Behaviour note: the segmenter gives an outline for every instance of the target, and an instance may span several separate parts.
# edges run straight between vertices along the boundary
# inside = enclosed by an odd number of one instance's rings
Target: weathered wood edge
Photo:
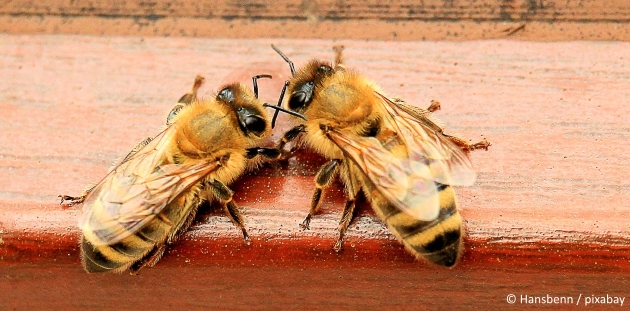
[[[223,214],[208,206],[204,207],[195,225],[164,256],[200,264],[223,264],[229,266],[251,265],[296,267],[307,264],[314,267],[353,266],[360,262],[363,266],[380,267],[403,265],[431,266],[409,254],[373,213],[365,201],[359,201],[359,214],[350,227],[342,252],[336,253],[331,249],[337,234],[337,224],[341,210],[327,208],[313,219],[311,230],[303,231],[298,227],[307,211],[276,209],[266,203],[258,203],[251,198],[244,197],[243,207],[249,231],[254,243],[251,247],[244,245],[240,233]],[[466,235],[464,240],[465,250],[459,265],[465,268],[483,268],[487,266],[545,271],[551,269],[559,269],[585,272],[602,271],[630,272],[630,244],[630,234],[626,231],[594,232],[590,230],[569,230],[538,226],[534,223],[510,227],[494,224],[491,218],[465,222]],[[53,203],[44,206],[5,206],[0,213],[0,266],[34,262],[79,263],[78,237],[80,233],[76,223],[79,207],[66,208]],[[267,176],[249,175],[233,185],[237,192],[244,187],[261,187],[269,182]],[[327,200],[343,201],[343,194],[334,186]],[[306,188],[305,178],[284,177],[291,183],[297,183]],[[296,206],[306,205],[307,198],[296,199]],[[461,213],[466,220],[467,211]]]
[[[26,5],[18,1],[10,1],[0,6],[0,14],[26,17],[31,16],[53,16],[72,17],[95,16],[107,18],[128,17],[155,20],[172,17],[217,18],[228,20],[242,18],[246,19],[295,20],[338,20],[361,19],[404,20],[419,20],[434,21],[438,20],[509,21],[545,21],[550,22],[571,21],[590,22],[607,21],[621,23],[629,21],[630,6],[627,1],[619,0],[607,1],[605,4],[599,1],[568,1],[564,2],[530,1],[520,0],[507,2],[498,0],[475,1],[471,0],[450,1],[430,0],[421,2],[406,0],[393,3],[384,3],[365,1],[343,1],[323,0],[301,1],[287,0],[270,3],[263,1],[186,1],[158,0],[149,2],[119,1],[81,2],[62,0],[43,0]]]
[[[226,38],[252,38],[341,39],[406,41],[431,40],[462,41],[506,38],[516,40],[543,41],[562,41],[583,40],[606,41],[630,41],[630,23],[609,22],[541,21],[532,20],[518,21],[482,21],[460,20],[456,21],[438,20],[434,21],[418,20],[380,20],[376,19],[311,21],[305,20],[283,20],[229,19],[181,17],[174,18],[168,17],[156,20],[148,18],[124,17],[109,18],[89,16],[80,16],[66,17],[50,15],[30,16],[0,15],[0,32],[15,34],[73,34],[107,36],[160,36]]]
[[[403,1],[387,4],[358,1],[285,1],[270,3],[251,1],[202,1],[186,2],[167,0],[144,2],[119,1],[83,2],[56,0],[46,0],[26,5],[17,0],[0,4],[0,32],[13,33],[48,33],[71,34],[210,37],[217,38],[299,38],[415,41],[416,40],[468,40],[502,38],[541,41],[568,40],[630,40],[630,4],[625,1],[610,1],[605,4],[598,1],[570,1],[559,3],[544,1],[458,1]]]

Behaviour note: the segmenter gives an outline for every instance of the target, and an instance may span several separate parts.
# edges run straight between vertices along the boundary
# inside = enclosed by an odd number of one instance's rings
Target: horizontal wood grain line
[[[248,38],[253,39],[266,38],[323,39],[388,40],[397,41],[440,40],[455,41],[508,38],[518,40],[547,41],[588,40],[603,41],[630,41],[630,23],[605,22],[549,21],[481,21],[461,19],[456,21],[438,20],[392,20],[378,19],[306,20],[238,19],[175,17],[156,19],[134,18],[108,18],[93,16],[84,16],[68,17],[49,15],[16,16],[0,14],[0,32],[16,34],[76,34],[110,36],[130,35],[135,36],[161,36],[227,38]]]
[[[201,1],[187,2],[168,0],[144,1],[140,2],[128,1],[107,1],[86,3],[66,0],[47,0],[25,5],[16,1],[0,5],[0,14],[15,16],[59,16],[67,18],[86,16],[96,16],[106,18],[140,18],[155,20],[171,17],[212,18],[232,19],[237,18],[257,19],[322,20],[375,19],[392,20],[429,20],[522,21],[569,21],[592,22],[599,21],[622,22],[630,20],[630,4],[626,1],[575,1],[557,2],[527,1],[523,0],[506,2],[497,0],[475,1],[471,0],[449,1],[432,0],[419,2],[410,0],[387,4],[376,1],[338,1],[326,0],[296,1],[288,0],[270,3],[263,1]]]

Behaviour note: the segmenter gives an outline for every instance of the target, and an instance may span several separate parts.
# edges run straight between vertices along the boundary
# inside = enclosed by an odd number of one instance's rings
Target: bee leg
[[[96,185],[93,185],[83,191],[83,193],[79,196],[78,197],[66,195],[58,195],[58,198],[60,198],[60,205],[64,205],[64,201],[68,201],[65,205],[69,207],[77,204],[83,203],[88,194],[93,190]]]
[[[233,192],[226,186],[218,180],[214,180],[207,183],[208,187],[211,192],[219,201],[227,215],[234,224],[236,226],[241,229],[244,238],[244,242],[247,246],[251,244],[251,240],[244,225],[245,221],[237,205],[232,201]]]
[[[185,94],[178,100],[178,104],[186,104],[186,105],[191,103],[197,99],[197,96],[198,90],[204,82],[205,78],[201,75],[197,75],[195,78],[193,86],[190,92],[189,92]],[[178,106],[177,104],[176,107]]]
[[[275,159],[279,159],[282,154],[283,153],[279,150],[281,149],[273,148],[261,148],[255,147],[257,148],[251,148],[247,149],[247,153],[246,155],[247,159],[251,159],[259,155],[263,156],[268,159],[275,160]]]
[[[278,160],[282,157],[282,152],[276,148],[261,148],[257,147],[255,148],[251,148],[247,149],[246,158],[251,159],[259,155],[264,157],[268,160],[265,162],[272,162],[269,160]],[[276,169],[280,169],[280,164],[276,161],[274,161],[270,164]]]
[[[474,144],[468,146],[472,149],[469,150],[483,149],[487,151],[489,146],[491,146],[491,143],[484,138],[483,140]]]
[[[442,135],[450,140],[467,153],[471,151],[479,149],[483,149],[487,151],[491,143],[486,140],[485,138],[481,141],[477,143],[470,144],[465,140],[461,138],[454,136],[449,135],[442,132]],[[441,105],[438,101],[432,100],[430,106],[426,109],[431,113],[441,109]]]
[[[169,113],[167,118],[166,125],[170,125],[173,123],[176,116],[181,110],[183,108],[193,102],[197,100],[197,96],[198,90],[204,82],[205,78],[198,74],[195,78],[193,86],[191,91],[183,95],[178,101]]]
[[[343,210],[341,218],[339,222],[339,236],[333,248],[337,253],[341,250],[343,241],[347,230],[351,222],[354,217],[355,203],[355,199],[358,193],[359,186],[354,178],[350,178],[352,177],[347,174],[351,171],[349,167],[350,163],[346,162],[346,167],[342,170],[341,174],[341,179],[345,181],[346,190],[348,194],[348,199]]]
[[[208,200],[207,196],[203,199],[198,196],[193,196],[189,201],[188,198],[184,204],[184,208],[186,209],[190,208],[190,212],[187,217],[183,219],[176,223],[172,232],[168,237],[166,241],[166,245],[170,245],[176,242],[183,233],[187,231],[192,224],[197,214],[199,205],[204,201],[202,200]]]
[[[157,246],[151,257],[147,258],[145,265],[145,266],[152,267],[160,260],[165,252],[166,248],[166,244],[162,244],[158,246]]]
[[[60,198],[60,205],[64,205],[64,203],[66,203],[65,205],[69,207],[69,206],[73,206],[73,205],[82,203],[85,199],[85,198],[89,193],[89,191],[85,191],[83,194],[77,197],[66,195],[58,195],[58,198]]]
[[[345,69],[345,65],[344,65],[342,52],[345,47],[346,46],[340,45],[332,46],[335,53],[335,70],[337,70],[344,71]]]
[[[344,237],[350,223],[354,217],[355,203],[355,199],[356,195],[354,195],[347,201],[342,213],[342,217],[339,223],[339,235],[338,239],[333,247],[333,248],[337,253],[341,250]]]
[[[441,109],[441,105],[438,101],[434,100],[431,100],[431,104],[427,109],[427,111],[431,112],[431,113]]]
[[[246,230],[244,223],[244,219],[242,215],[238,206],[232,201],[231,201],[224,205],[224,209],[234,224],[241,229],[243,236],[245,245],[251,245],[251,239]]]
[[[486,140],[485,138],[481,141],[473,144],[469,144],[468,142],[461,138],[445,134],[442,134],[446,137],[467,153],[471,151],[479,149],[483,149],[487,151],[489,146],[491,146],[491,143]]]
[[[302,132],[306,132],[305,127],[304,125],[299,125],[285,133],[280,143],[278,144],[277,149],[280,150],[281,154],[281,158],[285,158],[292,153],[298,148],[294,147],[289,151],[288,152],[284,150],[285,145],[290,142],[296,139]]]
[[[178,240],[182,233],[186,232],[196,217],[198,207],[201,202],[199,198],[195,196],[192,200],[187,202],[186,205],[190,206],[191,210],[187,217],[175,224],[174,228],[165,241],[157,245],[142,259],[134,264],[129,268],[130,274],[134,275],[138,274],[139,270],[145,267],[152,267],[156,265],[158,261],[162,258],[167,248]],[[165,222],[170,220],[164,219]]]
[[[165,252],[166,248],[166,244],[160,244],[155,247],[149,254],[148,256],[139,261],[135,263],[129,267],[129,271],[131,275],[137,275],[142,268],[147,267],[151,267],[155,266],[160,259],[161,259]]]
[[[316,188],[314,192],[312,197],[310,209],[308,214],[300,226],[304,230],[308,230],[311,219],[313,215],[317,212],[319,205],[323,189],[328,186],[332,182],[332,178],[335,174],[338,166],[342,161],[338,159],[330,161],[321,167],[317,174],[315,178]]]

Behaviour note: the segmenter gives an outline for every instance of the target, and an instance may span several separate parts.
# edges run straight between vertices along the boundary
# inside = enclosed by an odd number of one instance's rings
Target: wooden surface
[[[518,39],[547,41],[564,40],[630,40],[630,2],[623,0],[602,1],[588,0],[551,1],[545,0],[451,0],[397,1],[393,2],[348,0],[344,1],[321,0],[245,1],[179,1],[169,0],[135,1],[118,0],[94,1],[47,0],[39,1],[24,1],[8,0],[0,4],[0,32],[15,33],[53,33],[107,35],[178,36],[226,38],[259,38],[264,37],[318,39],[334,39],[347,38],[373,40],[455,40],[490,39],[510,37]]]
[[[160,309],[363,309],[475,308],[504,310],[507,294],[569,296],[576,300],[579,295],[627,295],[630,282],[630,234],[628,220],[630,213],[629,149],[630,44],[621,42],[525,42],[502,40],[462,42],[396,42],[367,42],[359,40],[216,39],[184,38],[99,37],[79,35],[0,35],[0,260],[0,310],[57,309],[131,309],[138,306]],[[298,230],[313,189],[313,176],[323,159],[303,151],[276,170],[269,166],[238,181],[230,187],[236,191],[236,201],[243,209],[254,245],[244,246],[239,233],[220,212],[207,208],[188,234],[152,269],[143,269],[139,275],[87,275],[79,265],[77,210],[59,207],[57,194],[75,194],[104,176],[110,164],[140,141],[159,132],[174,101],[187,91],[196,73],[204,75],[207,83],[199,92],[208,96],[226,82],[239,81],[250,83],[252,74],[270,73],[275,79],[260,81],[261,99],[274,103],[284,80],[289,76],[288,67],[268,45],[276,44],[299,66],[314,57],[332,60],[332,44],[346,45],[346,64],[378,82],[387,93],[425,108],[434,98],[443,104],[437,115],[449,131],[476,141],[485,136],[493,144],[488,152],[478,150],[471,155],[479,176],[475,186],[456,189],[467,229],[466,250],[460,264],[451,270],[430,266],[406,253],[363,201],[341,254],[331,251],[344,196],[337,184],[326,194],[321,214],[314,219],[308,232]],[[289,127],[283,119],[272,140]],[[516,302],[519,307],[541,308]]]

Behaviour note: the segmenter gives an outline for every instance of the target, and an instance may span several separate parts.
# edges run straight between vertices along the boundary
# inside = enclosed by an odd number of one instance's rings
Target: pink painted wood
[[[588,295],[625,295],[630,278],[628,216],[630,212],[630,183],[627,178],[630,127],[629,114],[630,44],[619,42],[524,42],[503,40],[460,42],[375,42],[355,40],[220,39],[137,37],[99,37],[79,35],[0,35],[0,128],[0,309],[118,309],[144,307],[159,309],[387,309],[442,309],[446,306],[505,310],[507,294],[571,296]],[[245,247],[238,232],[221,213],[208,208],[189,232],[153,269],[142,270],[140,275],[88,275],[79,267],[77,209],[58,206],[58,194],[76,194],[105,175],[110,164],[140,141],[159,132],[174,101],[189,89],[195,74],[205,75],[207,83],[199,93],[209,96],[223,84],[234,81],[249,83],[253,74],[272,73],[274,80],[260,80],[261,99],[274,103],[284,80],[289,77],[288,67],[268,45],[275,43],[299,66],[314,57],[332,60],[332,44],[345,44],[347,65],[379,83],[388,94],[426,108],[432,99],[442,102],[442,110],[436,113],[448,130],[476,141],[485,136],[493,144],[488,152],[476,151],[471,156],[479,175],[475,186],[456,189],[467,229],[466,250],[459,265],[450,270],[431,266],[408,255],[363,201],[342,253],[331,251],[345,194],[337,184],[326,193],[321,214],[314,218],[309,232],[297,228],[307,211],[315,172],[325,160],[305,150],[276,169],[270,166],[242,178],[231,186],[244,213],[254,244]],[[289,124],[283,119],[272,140],[276,141]],[[519,307],[541,307],[519,303]]]

